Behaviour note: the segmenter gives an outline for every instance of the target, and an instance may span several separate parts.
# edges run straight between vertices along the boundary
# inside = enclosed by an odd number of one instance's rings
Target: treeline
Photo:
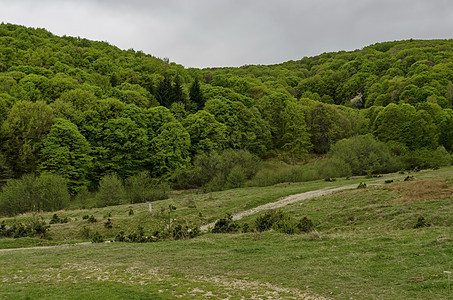
[[[201,187],[212,190],[240,186],[256,174],[258,160],[277,157],[290,162],[301,162],[313,156],[327,154],[338,141],[368,134],[378,143],[383,143],[391,155],[398,158],[397,168],[430,167],[440,165],[429,160],[431,152],[441,155],[443,164],[448,164],[453,146],[453,67],[453,41],[408,41],[377,44],[352,52],[326,53],[319,56],[271,66],[246,66],[239,68],[191,69],[133,50],[124,51],[106,43],[71,37],[57,37],[43,29],[34,29],[8,24],[0,24],[0,184],[30,174],[42,175],[55,174],[64,179],[73,197],[83,189],[95,190],[104,176],[115,174],[123,181],[146,171],[153,180],[168,182],[175,187]],[[373,167],[369,172],[382,172],[383,168]],[[383,151],[377,150],[375,159],[385,155]],[[351,166],[351,173],[364,172]]]

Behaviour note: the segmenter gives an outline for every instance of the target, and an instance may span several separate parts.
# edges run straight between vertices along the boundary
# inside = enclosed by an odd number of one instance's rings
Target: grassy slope
[[[448,179],[453,177],[453,168],[416,173],[416,178],[432,180],[396,184],[337,193],[291,205],[283,208],[297,216],[309,216],[316,224],[317,232],[292,236],[273,232],[229,235],[209,234],[188,241],[169,241],[150,244],[129,244],[113,243],[64,248],[0,252],[2,266],[0,270],[1,296],[12,297],[81,298],[171,298],[182,295],[187,298],[214,297],[249,297],[256,295],[299,298],[306,292],[341,299],[383,298],[388,299],[451,299],[453,295],[453,276],[443,272],[453,270],[453,207],[452,186]],[[324,187],[352,183],[346,180],[333,183],[319,182],[233,190],[205,195],[178,194],[171,199],[155,203],[155,209],[174,203],[177,207],[177,217],[206,222],[223,215],[225,211],[235,212],[268,202],[285,195]],[[115,224],[130,221],[132,229],[139,221],[147,221],[145,205],[134,205],[134,217],[127,216],[128,206],[60,213],[78,219],[81,215],[94,213],[101,219],[106,212],[111,212]],[[53,226],[52,234],[57,241],[62,235],[77,236],[75,227],[81,225],[80,220]],[[412,229],[419,215],[423,215],[431,227]],[[252,223],[256,217],[252,216],[240,221]],[[189,208],[189,204],[188,200],[193,200],[197,208]],[[12,241],[3,239],[0,246]],[[203,211],[204,219],[198,216],[199,211]],[[91,226],[104,227],[99,222]]]

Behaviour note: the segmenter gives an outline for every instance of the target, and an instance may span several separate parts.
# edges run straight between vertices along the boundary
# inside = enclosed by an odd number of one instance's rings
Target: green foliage
[[[2,124],[1,130],[2,148],[7,159],[10,163],[13,171],[16,176],[31,172],[35,170],[38,162],[39,155],[39,151],[43,139],[50,129],[53,124],[53,113],[50,107],[42,102],[38,102],[34,103],[26,101],[21,101],[14,104],[9,113],[7,118]]]
[[[1,151],[0,152],[0,187],[4,185],[5,184],[7,179],[12,178],[13,175],[10,167],[7,162],[5,157]]]
[[[297,221],[291,215],[280,210],[269,210],[255,219],[255,227],[257,231],[261,232],[266,231],[272,229],[278,232],[289,234],[306,233],[314,230],[314,226],[312,221],[306,216]]]
[[[406,169],[423,168],[438,168],[443,166],[447,166],[451,165],[452,161],[451,155],[447,152],[442,145],[434,150],[425,148],[417,149],[413,151],[407,153],[401,158],[404,160]]]
[[[98,204],[101,207],[115,205],[117,205],[124,202],[126,196],[125,191],[122,180],[115,174],[108,174],[103,176],[99,183],[99,189],[97,194]]]
[[[140,170],[147,162],[146,158],[148,151],[148,138],[145,129],[139,127],[134,121],[129,118],[118,118],[109,120],[105,123],[101,137],[104,146],[101,152],[95,166],[102,173],[115,172],[122,178],[132,175],[136,170]]]
[[[332,147],[328,154],[328,158],[331,160],[344,162],[351,171],[352,175],[365,175],[368,173],[385,173],[394,172],[401,169],[401,164],[391,152],[389,147],[385,143],[377,141],[372,135],[362,135],[339,141]]]
[[[91,239],[92,243],[103,243],[104,241],[104,239],[102,235],[97,231],[92,235]]]
[[[197,76],[194,81],[190,87],[189,97],[190,101],[194,104],[197,110],[200,110],[204,108],[205,101],[206,101],[202,91],[201,90],[199,82]]]
[[[20,213],[34,211],[53,211],[63,209],[68,205],[70,198],[65,180],[60,176],[52,174],[46,174],[38,177],[28,174],[30,175],[25,175],[20,179],[9,179],[0,194],[0,214],[5,215],[12,216]]]
[[[57,214],[53,214],[53,215],[49,223],[50,224],[61,224],[68,223],[68,221],[69,221],[67,217],[60,218]]]
[[[130,203],[140,203],[153,201],[160,200],[168,198],[168,194],[169,188],[168,184],[157,179],[151,177],[148,171],[144,171],[127,178],[125,181],[125,191]]]
[[[426,111],[422,110],[417,112],[414,107],[408,104],[394,105],[396,104],[390,104],[381,111],[376,118],[374,126],[376,128],[374,133],[378,139],[385,142],[392,141],[398,142],[404,144],[411,150],[424,147],[433,148],[437,148],[438,133],[437,128],[432,119]]]
[[[213,229],[212,228],[212,233],[234,233],[238,231],[240,227],[239,226],[233,219],[232,215],[228,213],[225,218],[222,218],[216,221],[216,222]]]
[[[197,188],[202,187],[207,191],[221,190],[225,188],[233,188],[243,186],[246,180],[251,178],[259,170],[259,162],[256,156],[244,150],[226,150],[219,152],[212,152],[208,154],[203,154],[195,156],[194,165],[192,168],[180,170],[174,173],[172,180],[176,188]]]
[[[415,229],[425,227],[429,227],[430,225],[431,224],[427,223],[424,217],[425,216],[419,215],[417,221],[414,225],[413,228]]]
[[[311,138],[311,142],[313,146],[313,151],[320,154],[328,152],[330,146],[340,139],[345,138],[350,134],[351,126],[352,125],[346,114],[337,109],[333,106],[324,104],[317,104],[310,109],[309,120],[308,124],[309,124]]]
[[[298,229],[302,232],[309,232],[314,230],[314,225],[312,221],[306,216],[302,217],[297,224]]]
[[[58,174],[67,180],[68,186],[72,193],[76,193],[80,187],[88,184],[88,172],[91,166],[90,145],[82,134],[78,130],[77,126],[64,119],[56,119],[54,124],[51,128],[49,133],[43,141],[43,146],[41,150],[41,157],[42,161],[39,166],[41,173],[53,173]]]
[[[227,129],[225,125],[217,121],[213,115],[203,110],[199,110],[197,113],[189,115],[183,122],[183,125],[189,134],[191,141],[191,149],[190,151],[192,155],[210,152],[216,150],[223,150],[227,138],[225,133]]]
[[[46,238],[47,236],[48,230],[50,226],[46,224],[47,223],[42,220],[34,218],[30,222],[26,223],[21,223],[15,222],[10,226],[6,225],[4,220],[0,225],[0,237],[16,238],[33,237]]]
[[[85,186],[95,189],[101,177],[109,173],[117,173],[123,180],[148,169],[154,178],[170,179],[188,175],[185,186],[203,186],[208,190],[243,186],[248,177],[242,167],[228,167],[232,172],[214,172],[209,181],[194,173],[199,170],[196,157],[227,149],[246,150],[263,158],[283,157],[293,162],[305,161],[313,155],[324,155],[340,140],[371,133],[380,141],[388,143],[393,153],[398,156],[404,167],[436,167],[450,163],[446,153],[453,151],[453,62],[453,42],[449,40],[392,42],[376,44],[351,52],[328,53],[270,66],[245,66],[238,68],[187,69],[180,65],[132,50],[123,51],[106,43],[71,37],[57,37],[46,31],[8,24],[0,24],[0,186],[9,178],[17,178],[27,173],[58,174],[67,180],[72,195]],[[359,165],[342,157],[281,173],[266,175],[269,182],[345,176],[367,172],[385,172],[391,163],[384,162],[388,154],[372,153],[360,159],[365,165]]]
[[[190,146],[190,136],[184,128],[179,122],[171,122],[164,125],[160,128],[160,132],[156,137],[151,140],[151,145],[150,149],[151,153],[150,162],[152,169],[151,174],[156,177],[162,176],[163,177],[169,177],[173,171],[179,168],[183,168],[187,166],[190,160],[189,154]]]

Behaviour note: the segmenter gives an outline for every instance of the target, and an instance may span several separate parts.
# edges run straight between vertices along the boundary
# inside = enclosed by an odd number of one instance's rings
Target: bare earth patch
[[[422,201],[436,199],[445,199],[453,197],[453,185],[447,183],[443,181],[433,180],[416,180],[418,181],[397,182],[393,183],[388,186],[389,189],[396,192],[400,194],[400,197],[393,201],[395,202],[399,202]]]

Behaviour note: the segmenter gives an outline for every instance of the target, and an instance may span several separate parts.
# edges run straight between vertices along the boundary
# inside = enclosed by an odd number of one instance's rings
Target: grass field
[[[282,184],[270,187],[237,189],[209,194],[197,194],[193,192],[173,193],[170,199],[153,203],[153,214],[147,213],[147,204],[136,204],[87,210],[63,211],[57,215],[71,219],[68,223],[51,225],[50,240],[30,239],[0,239],[0,248],[28,247],[35,245],[47,246],[70,242],[87,241],[80,229],[86,227],[91,232],[97,230],[110,239],[121,229],[127,231],[142,225],[147,232],[168,219],[167,207],[171,204],[177,208],[170,216],[176,220],[201,225],[222,217],[228,212],[234,213],[274,201],[280,197],[326,187],[368,182],[368,188],[344,191],[288,205],[281,209],[296,217],[308,216],[314,222],[316,231],[306,234],[290,235],[274,232],[227,234],[204,234],[194,239],[141,244],[135,243],[107,243],[65,247],[0,252],[0,298],[15,299],[171,299],[179,297],[191,299],[207,298],[218,299],[265,298],[326,299],[453,299],[453,252],[453,168],[414,173],[415,181],[402,182],[407,175],[390,174],[378,179],[383,182],[392,178],[395,182],[375,187],[370,187],[370,182],[378,180],[361,178],[331,182],[320,181],[296,184]],[[9,223],[26,220],[38,216],[26,215],[4,220]],[[95,216],[99,222],[90,223],[81,218],[87,214]],[[114,226],[107,230],[103,224],[109,215]],[[253,224],[256,217],[252,215],[238,222]],[[414,228],[421,215],[426,226]],[[50,220],[52,214],[42,214],[45,220]],[[129,217],[130,208],[135,212]]]

